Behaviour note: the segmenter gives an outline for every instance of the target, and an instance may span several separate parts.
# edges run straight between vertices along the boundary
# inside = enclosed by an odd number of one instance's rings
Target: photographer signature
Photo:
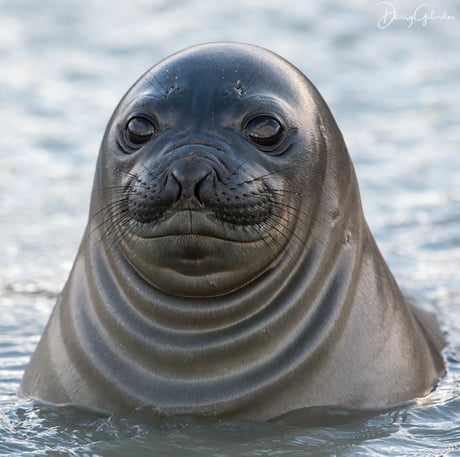
[[[429,21],[440,20],[457,20],[453,15],[448,15],[445,9],[442,13],[438,13],[433,9],[429,8],[429,6],[425,4],[421,4],[414,9],[412,13],[398,12],[394,4],[389,1],[381,1],[376,4],[385,6],[383,15],[378,20],[377,25],[379,29],[385,29],[390,26],[393,22],[402,20],[408,22],[408,28],[411,28],[415,23],[419,23],[423,26],[427,25]]]

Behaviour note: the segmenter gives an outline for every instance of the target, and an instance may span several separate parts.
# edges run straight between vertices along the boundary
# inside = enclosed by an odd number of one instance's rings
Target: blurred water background
[[[235,0],[224,2],[205,0],[80,0],[76,2],[53,0],[0,0],[0,455],[21,456],[265,456],[460,456],[460,3],[454,0],[376,2],[364,0],[287,1],[261,0]],[[367,219],[380,247],[404,292],[417,304],[437,314],[449,343],[445,351],[449,372],[432,395],[416,407],[330,426],[315,424],[309,427],[243,422],[206,422],[190,419],[153,423],[139,414],[105,417],[74,409],[45,407],[17,398],[17,389],[23,372],[71,266],[84,228],[97,152],[108,118],[123,93],[152,64],[181,48],[201,42],[222,40],[249,42],[272,49],[294,63],[313,81],[325,98],[340,125],[356,167]]]

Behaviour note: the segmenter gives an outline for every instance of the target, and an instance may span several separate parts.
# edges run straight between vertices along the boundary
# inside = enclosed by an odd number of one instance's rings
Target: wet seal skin
[[[161,414],[204,414],[260,420],[269,419],[296,409],[331,405],[356,408],[379,408],[427,395],[444,371],[442,336],[430,317],[406,303],[374,241],[363,216],[356,176],[341,134],[324,100],[304,74],[276,54],[255,46],[231,43],[212,43],[188,48],[161,61],[140,78],[121,100],[106,129],[97,163],[88,224],[69,278],[28,367],[21,386],[22,395],[52,403],[80,405],[110,412],[123,412],[150,405]]]

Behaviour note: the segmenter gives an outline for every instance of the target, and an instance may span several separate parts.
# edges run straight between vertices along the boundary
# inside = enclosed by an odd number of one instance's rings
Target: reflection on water
[[[0,160],[0,309],[0,455],[104,455],[219,456],[284,455],[289,456],[460,455],[460,222],[460,86],[460,9],[454,0],[436,0],[429,6],[459,19],[410,26],[398,20],[383,30],[376,27],[384,7],[361,0],[335,0],[285,3],[258,0],[229,2],[142,0],[105,2],[101,0],[84,0],[74,4],[53,0],[0,2],[0,109],[2,113]],[[190,44],[220,40],[251,42],[272,49],[298,65],[320,89],[338,120],[357,168],[367,218],[381,248],[401,286],[413,302],[438,314],[449,343],[446,353],[449,371],[434,393],[414,406],[370,416],[336,415],[334,421],[302,424],[231,422],[186,418],[162,420],[141,412],[127,416],[100,416],[76,409],[39,406],[15,397],[21,376],[69,270],[84,227],[97,150],[106,123],[119,98],[139,75],[161,58]],[[402,13],[411,11],[419,4],[415,1],[391,3]]]
[[[0,430],[6,444],[0,444],[0,450],[21,455],[92,455],[110,456],[149,455],[149,451],[161,456],[194,455],[221,456],[281,455],[292,456],[372,455],[432,455],[425,452],[431,448],[436,456],[440,449],[455,450],[460,440],[460,425],[459,400],[453,400],[451,406],[458,413],[448,414],[439,406],[391,411],[376,415],[350,414],[343,410],[329,417],[330,423],[319,415],[319,424],[298,425],[233,421],[218,421],[212,418],[183,417],[172,419],[157,418],[148,410],[124,416],[99,416],[91,412],[77,409],[40,406],[27,403],[9,409],[0,421]]]

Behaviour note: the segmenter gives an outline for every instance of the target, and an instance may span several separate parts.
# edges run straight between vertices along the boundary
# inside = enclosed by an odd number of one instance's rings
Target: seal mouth
[[[132,221],[132,225],[136,235],[140,238],[147,239],[153,239],[171,237],[176,237],[187,238],[191,240],[209,238],[226,241],[231,241],[240,243],[257,241],[269,236],[267,232],[274,225],[274,221],[270,223],[268,220],[258,224],[238,225],[230,222],[226,222],[217,217],[214,211],[206,209],[183,209],[176,211],[170,211],[163,216],[160,220],[150,223],[140,223],[136,221]],[[274,219],[273,214],[270,218]]]

